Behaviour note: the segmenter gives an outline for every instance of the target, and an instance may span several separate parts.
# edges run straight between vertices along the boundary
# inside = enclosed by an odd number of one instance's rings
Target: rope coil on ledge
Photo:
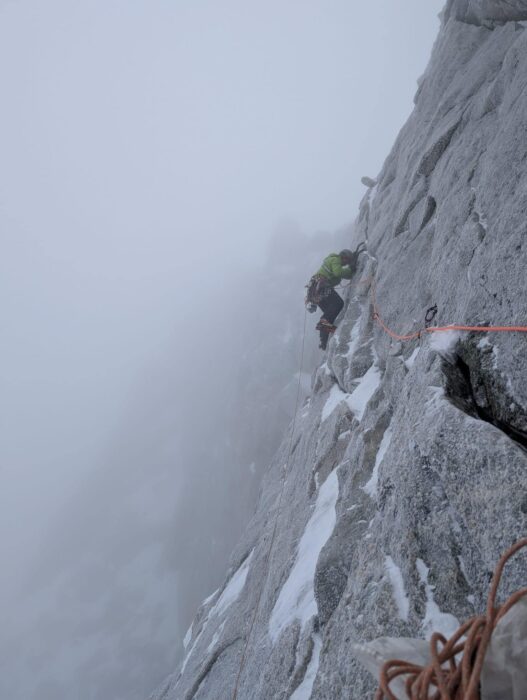
[[[488,598],[486,614],[471,618],[448,640],[441,634],[435,632],[430,641],[431,664],[425,668],[400,660],[392,660],[387,662],[381,670],[380,684],[374,700],[398,700],[388,686],[396,677],[407,676],[405,686],[409,700],[480,700],[480,681],[485,655],[493,632],[500,619],[523,597],[527,595],[527,588],[523,588],[512,595],[503,605],[496,607],[496,596],[504,568],[509,559],[521,549],[527,546],[527,538],[523,538],[511,547],[501,558],[494,573]],[[459,663],[457,657],[463,655]]]

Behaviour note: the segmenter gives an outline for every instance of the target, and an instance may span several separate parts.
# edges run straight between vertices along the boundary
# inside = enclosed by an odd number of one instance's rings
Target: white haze
[[[308,242],[304,235],[338,229],[351,221],[364,190],[359,177],[377,174],[397,132],[410,111],[417,78],[424,69],[437,28],[441,1],[359,3],[348,0],[241,1],[145,0],[0,0],[0,320],[1,324],[0,399],[0,620],[13,656],[0,661],[0,695],[22,700],[61,698],[141,699],[170,669],[179,654],[182,635],[199,599],[220,582],[227,555],[249,515],[262,469],[289,416],[302,312],[302,286],[320,255],[347,240],[347,230]],[[250,456],[255,474],[240,484],[240,470]],[[260,407],[276,420],[257,428]],[[275,405],[265,386],[284,389]],[[260,270],[265,261],[273,268],[263,275]],[[246,437],[233,446],[238,431]]]

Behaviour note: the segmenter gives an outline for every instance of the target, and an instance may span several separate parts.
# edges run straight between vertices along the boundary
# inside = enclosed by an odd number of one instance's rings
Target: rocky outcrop
[[[312,391],[263,479],[258,509],[234,554],[225,585],[204,602],[187,637],[187,655],[182,667],[152,698],[156,700],[212,700],[233,698],[236,684],[239,700],[373,698],[374,682],[355,662],[349,645],[382,636],[427,636],[433,630],[452,631],[461,621],[484,608],[491,573],[500,553],[527,531],[527,377],[525,333],[430,333],[401,343],[388,335],[373,316],[373,296],[385,325],[404,333],[423,327],[426,311],[436,305],[435,324],[527,325],[525,274],[527,255],[527,31],[513,20],[527,18],[524,2],[448,2],[430,64],[420,83],[414,112],[400,134],[374,186],[365,194],[351,247],[366,238],[369,251],[348,293],[341,321],[323,363],[314,375]],[[525,562],[519,559],[508,566],[503,595],[525,584]]]
[[[495,22],[502,23],[510,21],[519,21],[527,19],[527,3],[523,0],[450,0],[447,6],[445,17],[447,20],[451,17],[459,21],[480,25],[490,22]]]

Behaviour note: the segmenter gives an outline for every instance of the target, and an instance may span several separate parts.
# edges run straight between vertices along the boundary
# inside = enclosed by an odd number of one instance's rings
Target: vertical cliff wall
[[[448,1],[430,64],[420,81],[414,112],[402,130],[374,188],[364,197],[351,246],[366,238],[369,250],[349,291],[339,327],[313,380],[312,392],[264,477],[257,511],[235,553],[224,585],[203,603],[186,638],[186,659],[152,698],[156,700],[227,700],[237,694],[239,700],[372,698],[375,683],[352,658],[350,643],[382,636],[427,636],[432,630],[451,631],[462,620],[483,609],[491,572],[500,553],[527,530],[527,336],[519,333],[472,332],[427,334],[407,341],[394,340],[380,326],[373,312],[373,285],[379,313],[387,326],[404,334],[422,327],[427,309],[438,307],[433,324],[527,325],[527,61],[526,2]],[[520,560],[510,565],[503,595],[523,583],[525,564]]]

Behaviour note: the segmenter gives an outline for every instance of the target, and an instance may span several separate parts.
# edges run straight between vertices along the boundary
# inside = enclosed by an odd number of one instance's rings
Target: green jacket
[[[341,283],[342,278],[349,279],[353,277],[355,270],[351,268],[347,265],[343,266],[341,259],[339,254],[331,254],[326,257],[321,267],[316,274],[321,275],[326,278],[331,286],[334,287]]]

